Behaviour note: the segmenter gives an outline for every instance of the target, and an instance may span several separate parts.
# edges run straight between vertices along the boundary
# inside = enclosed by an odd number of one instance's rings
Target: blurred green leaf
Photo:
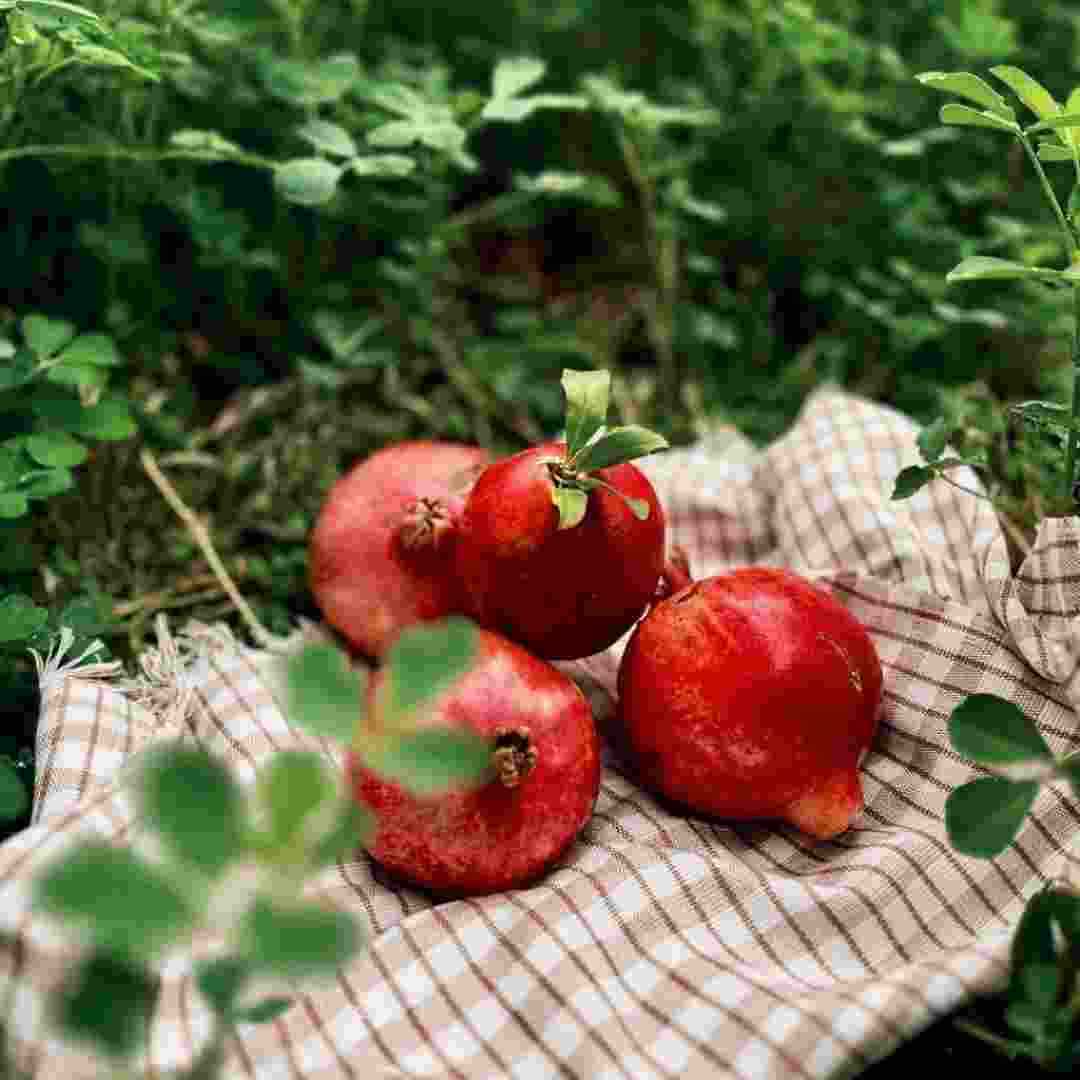
[[[494,98],[488,101],[481,110],[481,118],[488,120],[499,120],[509,122],[518,122],[527,118],[538,110],[545,109],[583,111],[588,107],[587,99],[579,95],[567,94],[537,94],[526,97]]]
[[[23,641],[44,626],[48,619],[48,610],[35,605],[31,599],[19,593],[11,593],[0,598],[0,642]]]
[[[1054,907],[1052,894],[1044,889],[1030,898],[1016,930],[1011,945],[1011,968],[1009,996],[1013,1001],[1026,1000],[1044,1009],[1053,1005],[1057,997],[1061,980],[1061,973],[1054,937]]]
[[[218,1015],[226,1018],[231,1014],[235,1000],[250,975],[250,963],[236,956],[227,955],[197,962],[195,969],[196,985]]]
[[[1032,781],[1013,782],[1002,777],[983,777],[963,785],[952,792],[946,802],[946,825],[951,845],[961,853],[983,858],[992,858],[1006,849],[1016,836],[1039,790],[1039,783]]]
[[[57,354],[56,359],[61,364],[79,366],[106,367],[119,366],[121,360],[113,340],[107,335],[99,333],[89,333],[78,336]]]
[[[521,57],[500,60],[493,71],[492,86],[492,95],[496,98],[508,98],[518,94],[540,80],[545,73],[546,65],[543,61],[534,58]]]
[[[173,856],[210,877],[218,876],[230,861],[242,854],[244,847],[243,799],[240,790],[227,767],[202,748],[172,745],[154,749],[141,758],[136,776],[139,807],[146,820],[158,833],[164,846]]]
[[[474,624],[462,617],[451,617],[436,623],[412,626],[401,633],[387,654],[384,664],[386,690],[379,703],[385,711],[381,719],[388,725],[400,724],[414,710],[430,704],[469,670],[479,655],[479,634]]]
[[[262,83],[270,94],[292,105],[304,107],[333,103],[344,97],[360,75],[359,60],[351,53],[340,53],[321,59],[295,59],[282,57],[266,51],[259,57],[258,68]]]
[[[56,319],[37,314],[29,314],[21,320],[20,326],[25,343],[41,358],[51,357],[76,336],[76,327],[71,323],[64,320]]]
[[[449,789],[479,785],[491,779],[491,765],[494,743],[492,739],[463,730],[444,728],[429,728],[386,739],[375,752],[363,752],[366,765],[385,778],[395,781],[415,795],[436,794]]]
[[[311,157],[293,159],[277,166],[274,171],[274,186],[281,197],[295,204],[312,207],[324,204],[330,201],[336,193],[338,183],[345,167],[335,165],[323,158]]]
[[[355,156],[358,152],[356,144],[349,132],[339,125],[318,117],[311,117],[295,130],[297,135],[320,153],[347,158]]]
[[[242,921],[242,930],[247,953],[256,968],[268,973],[294,978],[330,973],[349,960],[362,944],[362,935],[359,926],[351,916],[344,912],[330,910],[313,904],[282,904],[259,896]]]
[[[0,393],[19,387],[33,381],[36,375],[36,355],[31,349],[24,347],[16,350],[0,364]]]
[[[114,1058],[121,1059],[133,1054],[146,1043],[157,994],[156,980],[143,968],[101,949],[79,963],[72,985],[55,1002],[60,1025],[70,1036],[89,1041]]]
[[[243,148],[213,130],[183,129],[173,132],[170,136],[169,141],[170,145],[185,149],[197,150],[220,155],[224,159],[243,154]]]
[[[35,470],[24,474],[19,485],[20,492],[28,498],[48,498],[72,489],[74,485],[74,479],[70,470],[64,466]]]
[[[76,924],[100,947],[129,956],[151,956],[192,929],[195,915],[181,894],[157,870],[128,850],[115,848],[99,841],[86,841],[71,850],[44,870],[34,883],[34,901],[37,908]]]
[[[265,1023],[275,1019],[280,1016],[292,1006],[294,999],[283,997],[269,997],[252,1005],[236,1009],[231,1013],[232,1022],[253,1023]]]
[[[979,764],[988,765],[1008,764],[1032,759],[1053,761],[1053,754],[1033,723],[1016,704],[994,695],[982,693],[970,695],[953,710],[949,723],[949,733],[955,749]]]
[[[84,64],[109,68],[120,68],[128,70],[150,81],[158,82],[161,78],[157,73],[134,62],[122,52],[96,44],[75,43],[73,46],[75,54],[80,62]]]
[[[47,380],[58,385],[74,387],[85,390],[101,390],[107,385],[108,373],[101,365],[91,364],[69,363],[65,361],[56,363],[49,367],[45,374]]]
[[[87,446],[63,432],[34,433],[26,438],[26,451],[39,463],[46,466],[73,467],[85,461],[88,455]]]
[[[29,503],[25,496],[15,491],[0,492],[0,519],[11,520],[24,516],[29,512]]]
[[[351,744],[356,729],[364,715],[367,677],[365,672],[351,669],[347,655],[333,644],[315,643],[307,645],[288,658],[286,670],[288,689],[288,720],[317,735],[331,738],[345,744]]]
[[[326,834],[316,843],[310,855],[313,867],[320,868],[342,859],[353,857],[375,832],[375,820],[371,812],[354,801],[341,801],[337,817]]]
[[[276,849],[283,849],[293,842],[307,820],[335,796],[335,784],[319,755],[313,752],[296,750],[283,750],[273,755],[259,771],[257,785],[259,800],[265,810],[269,836]]]
[[[68,427],[69,431],[103,441],[123,441],[134,435],[137,430],[128,401],[121,397],[102,397],[96,404],[79,410]]]
[[[358,176],[366,176],[398,178],[410,175],[415,170],[415,162],[407,156],[398,154],[373,154],[351,158],[346,167]]]

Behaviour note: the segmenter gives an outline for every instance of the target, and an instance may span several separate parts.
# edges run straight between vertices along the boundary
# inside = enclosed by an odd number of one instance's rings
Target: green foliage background
[[[813,386],[830,379],[930,421],[943,412],[961,453],[984,457],[1020,527],[1031,528],[1061,454],[1035,433],[1023,455],[999,405],[1035,397],[1068,400],[1068,297],[1032,283],[945,285],[945,272],[975,253],[1059,266],[1066,253],[1019,148],[995,133],[942,127],[939,96],[916,83],[915,73],[1013,64],[1032,72],[1063,102],[1080,80],[1080,14],[1069,0],[898,0],[888,5],[849,0],[500,0],[454,5],[408,0],[88,0],[89,14],[55,0],[0,0],[0,816],[7,831],[26,824],[38,701],[28,647],[45,650],[61,625],[76,632],[74,654],[99,637],[107,655],[130,660],[146,641],[155,614],[235,617],[193,542],[140,467],[140,450],[152,449],[188,504],[206,519],[227,566],[265,624],[276,631],[315,611],[305,585],[305,539],[327,488],[350,462],[392,440],[421,436],[475,441],[504,452],[556,431],[561,421],[563,367],[613,369],[617,421],[645,424],[682,443],[719,420],[763,442],[782,433]],[[492,98],[495,65],[522,56],[544,61],[503,70],[521,84]]]
[[[152,447],[189,503],[207,517],[230,570],[271,629],[314,611],[305,587],[305,538],[326,488],[348,463],[384,442],[417,435],[473,440],[507,451],[558,428],[563,366],[613,368],[619,416],[685,442],[718,417],[765,441],[783,431],[812,386],[831,378],[929,421],[944,408],[980,438],[995,400],[1064,394],[1066,302],[1037,284],[944,286],[944,272],[971,253],[1052,262],[1064,253],[1023,160],[998,134],[942,128],[939,98],[914,82],[914,73],[1015,63],[1033,72],[1063,101],[1080,78],[1080,16],[1063,0],[1034,5],[1003,0],[912,0],[877,6],[849,0],[688,0],[633,6],[611,0],[503,0],[463,6],[404,0],[100,0],[93,21],[37,0],[3,0],[0,64],[0,453],[9,448],[30,501],[9,500],[0,528],[0,752],[28,776],[37,697],[25,646],[43,647],[62,622],[123,658],[140,649],[156,611],[218,617],[230,611],[182,527],[139,469],[139,449]],[[522,55],[544,60],[547,73],[524,94],[573,95],[585,102],[484,119],[495,64]],[[91,337],[99,351],[69,364],[34,347],[29,327],[46,325]]]

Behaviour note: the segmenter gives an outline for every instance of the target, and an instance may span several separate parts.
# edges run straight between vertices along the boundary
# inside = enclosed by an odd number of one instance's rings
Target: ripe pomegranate
[[[785,821],[814,837],[826,839],[846,830],[863,806],[858,766],[877,729],[882,691],[882,670],[873,645],[862,625],[834,597],[795,574],[781,569],[748,567],[689,584],[655,605],[635,628],[619,667],[616,731],[642,784],[700,814],[729,819],[773,818]]]
[[[397,444],[374,453],[348,471],[328,492],[309,542],[309,581],[316,601],[328,622],[344,635],[354,647],[371,657],[379,657],[405,626],[461,611],[463,601],[452,575],[446,572],[454,539],[454,521],[460,513],[470,484],[489,457],[482,449],[455,443],[418,441]]]
[[[461,517],[454,564],[464,592],[467,613],[481,625],[495,629],[547,659],[576,659],[607,648],[629,629],[655,595],[665,564],[665,517],[651,484],[639,469],[625,461],[585,473],[576,472],[565,442],[546,442],[485,467],[473,486]],[[566,490],[579,492],[581,509],[569,512],[556,502]]]
[[[374,814],[378,825],[368,850],[384,868],[406,881],[445,896],[479,895],[523,886],[537,879],[569,848],[591,816],[599,790],[601,768],[599,740],[586,699],[571,679],[519,646],[495,634],[481,630],[479,656],[472,668],[438,698],[417,722],[430,726],[462,728],[493,739],[491,779],[479,786],[428,797],[418,796],[369,769],[352,750],[347,757],[347,779],[356,798]],[[371,703],[377,702],[381,675],[376,675],[370,687]]]

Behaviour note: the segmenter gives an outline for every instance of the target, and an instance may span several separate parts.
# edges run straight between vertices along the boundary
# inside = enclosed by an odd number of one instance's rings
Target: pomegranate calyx
[[[530,773],[537,761],[537,750],[533,744],[528,730],[524,728],[498,728],[495,733],[495,745],[492,754],[492,764],[498,779],[506,788],[515,788]]]
[[[444,544],[455,528],[450,512],[446,504],[437,498],[421,497],[405,508],[396,531],[397,542],[405,552],[416,553],[436,551]]]

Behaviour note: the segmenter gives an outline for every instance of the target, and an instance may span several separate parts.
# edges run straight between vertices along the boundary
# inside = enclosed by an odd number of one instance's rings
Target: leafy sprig
[[[923,84],[964,99],[972,104],[947,103],[940,112],[943,123],[992,129],[1015,136],[1032,165],[1059,225],[1069,263],[1064,269],[1036,266],[985,256],[966,257],[946,276],[949,283],[1003,280],[1029,281],[1073,291],[1072,365],[1073,385],[1070,407],[1048,401],[1026,401],[1010,408],[1011,420],[1056,440],[1063,454],[1063,489],[1055,504],[1063,512],[1074,512],[1077,456],[1080,436],[1080,87],[1063,107],[1037,80],[1018,68],[1002,65],[989,69],[1038,119],[1025,127],[1017,119],[1015,110],[996,89],[971,72],[929,72],[917,77]],[[955,788],[945,804],[945,822],[951,845],[963,854],[994,859],[1014,842],[1044,783],[1062,783],[1080,800],[1080,755],[1055,756],[1035,725],[1016,704],[984,692],[966,697],[950,715],[949,732],[953,748],[990,772]],[[1080,897],[1072,887],[1048,887],[1030,899],[1013,938],[1006,1022],[1015,1036],[1009,1039],[964,1021],[964,1028],[1012,1056],[1026,1055],[1048,1069],[1071,1073],[1080,1063]],[[937,476],[955,484],[948,471],[957,466],[985,467],[985,463],[946,453],[952,430],[943,417],[922,431],[917,443],[924,464],[905,467],[897,477],[893,499],[909,498]],[[1042,166],[1043,161],[1073,162],[1075,178],[1064,209]],[[1044,135],[1036,149],[1032,139]]]
[[[223,1059],[224,1038],[236,1024],[269,1022],[291,1006],[292,997],[258,992],[261,981],[327,976],[363,946],[363,934],[351,915],[302,898],[304,880],[327,864],[350,857],[373,831],[373,816],[341,787],[341,778],[318,752],[281,750],[262,763],[251,786],[242,787],[223,762],[202,747],[179,743],[156,747],[136,758],[128,778],[140,821],[153,833],[161,856],[155,859],[100,841],[81,841],[44,869],[34,884],[34,906],[78,930],[88,949],[55,1005],[54,1016],[69,1036],[88,1041],[117,1062],[129,1059],[145,1040],[156,997],[156,968],[165,952],[186,946],[201,927],[221,934],[223,949],[197,964],[196,984],[215,1016],[214,1036],[190,1075],[211,1075]],[[387,661],[383,695],[373,701],[364,677],[334,645],[315,643],[296,651],[285,663],[289,719],[356,752],[368,765],[417,792],[432,793],[482,780],[489,774],[491,740],[426,724],[423,713],[476,662],[478,637],[473,624],[457,619],[404,631]]]

